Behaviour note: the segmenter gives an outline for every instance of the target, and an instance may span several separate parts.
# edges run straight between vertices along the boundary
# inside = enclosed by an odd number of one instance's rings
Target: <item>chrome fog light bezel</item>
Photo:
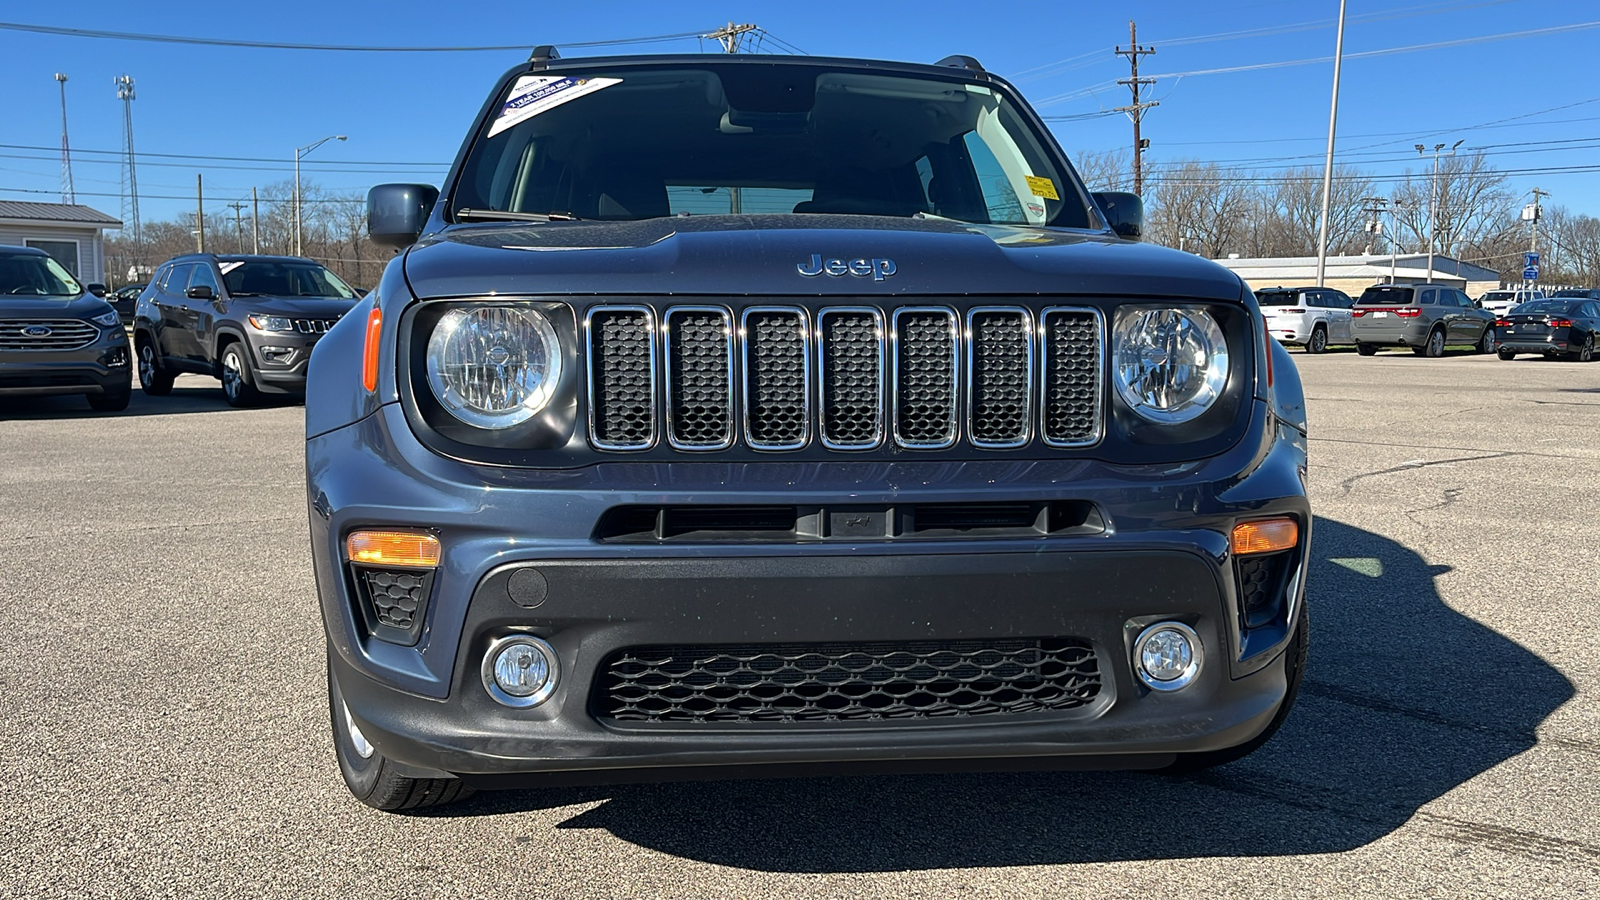
[[[1151,625],[1143,629],[1134,642],[1131,655],[1133,668],[1141,683],[1152,690],[1159,692],[1171,692],[1183,689],[1194,682],[1202,669],[1204,653],[1199,636],[1195,630],[1184,623],[1173,621],[1163,621]],[[1190,662],[1180,675],[1172,679],[1158,679],[1145,668],[1143,657],[1145,649],[1151,639],[1164,632],[1174,632],[1183,637],[1190,647]]]
[[[484,655],[480,668],[481,679],[487,692],[497,702],[510,708],[525,709],[535,707],[546,701],[554,692],[560,678],[559,658],[551,645],[542,639],[531,635],[514,634],[501,637],[491,642]],[[547,670],[543,684],[531,694],[519,695],[509,692],[500,685],[495,673],[497,660],[501,654],[518,646],[532,647],[543,659]]]

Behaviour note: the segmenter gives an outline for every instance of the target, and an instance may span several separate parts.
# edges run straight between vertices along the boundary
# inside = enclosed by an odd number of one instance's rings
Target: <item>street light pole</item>
[[[330,140],[347,141],[347,135],[333,135],[323,138],[303,148],[295,148],[295,183],[293,203],[294,219],[295,256],[303,256],[302,241],[302,194],[300,172],[300,160],[318,147]]]
[[[1439,164],[1440,156],[1454,156],[1457,150],[1465,139],[1456,141],[1448,153],[1441,153],[1445,145],[1441,143],[1433,146],[1434,157],[1431,181],[1428,232],[1427,270],[1427,278],[1431,283],[1434,264],[1436,216]],[[1426,151],[1426,147],[1420,143],[1414,146],[1422,156]]]
[[[1333,86],[1322,192],[1322,205],[1318,239],[1318,251],[1316,273],[1316,286],[1325,287],[1325,273],[1331,201],[1331,184],[1336,132],[1336,123],[1342,56],[1342,42],[1345,19],[1346,0],[1340,0],[1334,67]]]

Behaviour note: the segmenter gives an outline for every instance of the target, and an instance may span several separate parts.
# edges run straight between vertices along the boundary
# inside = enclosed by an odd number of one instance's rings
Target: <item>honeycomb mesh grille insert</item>
[[[591,313],[589,329],[591,377],[590,396],[594,444],[606,449],[641,449],[653,443],[656,433],[651,315],[643,309],[603,309]]]
[[[824,312],[819,318],[819,339],[821,343],[821,435],[830,446],[842,448],[870,448],[880,443],[883,417],[882,365],[883,341],[879,315],[872,311],[843,310]]]
[[[1029,439],[1031,412],[1030,401],[1032,358],[1032,339],[1027,312],[1020,310],[974,310],[970,316],[971,365],[970,380],[970,421],[972,442],[979,446],[1019,446]]]
[[[674,309],[668,313],[668,357],[670,437],[675,446],[693,449],[715,449],[729,446],[732,442],[733,403],[731,374],[732,352],[730,314],[722,310],[702,309]]]
[[[425,593],[426,575],[421,573],[381,570],[367,570],[362,573],[375,618],[380,625],[411,632],[417,623],[416,618],[426,599]]]
[[[895,429],[898,442],[907,446],[947,447],[954,442],[957,422],[956,377],[956,319],[953,312],[940,309],[900,310],[896,315],[895,406]]]
[[[805,314],[798,310],[753,309],[748,311],[744,320],[746,380],[746,440],[753,447],[772,449],[795,448],[804,444],[808,435],[808,378]]]
[[[628,648],[609,657],[595,683],[595,710],[600,717],[623,722],[658,723],[792,723],[946,718],[1070,710],[1092,703],[1101,691],[1102,678],[1092,646],[1078,638],[721,646],[661,646]]]
[[[1237,557],[1237,579],[1242,613],[1246,627],[1258,627],[1270,623],[1280,613],[1286,590],[1285,578],[1293,556],[1292,551]]]
[[[1055,445],[1083,445],[1095,443],[1100,437],[1102,374],[1101,328],[1098,316],[1091,310],[1052,310],[1045,313],[1043,324],[1044,339],[1042,428],[1045,441]]]

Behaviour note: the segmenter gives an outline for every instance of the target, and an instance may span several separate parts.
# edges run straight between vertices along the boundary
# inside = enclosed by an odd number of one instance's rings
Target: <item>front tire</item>
[[[1326,327],[1320,324],[1315,326],[1313,331],[1305,346],[1306,353],[1317,354],[1325,353],[1328,345],[1328,339]]]
[[[1251,754],[1267,743],[1280,728],[1292,709],[1302,682],[1307,659],[1309,636],[1308,609],[1302,608],[1300,619],[1290,643],[1284,652],[1288,681],[1285,697],[1270,723],[1260,735],[1238,746],[1221,750],[1198,753],[1182,754],[1171,764],[1155,771],[1162,774],[1180,775],[1205,770],[1237,761]]]
[[[223,393],[228,404],[236,408],[251,406],[259,402],[260,395],[254,384],[255,379],[247,353],[241,343],[234,342],[226,345],[221,358],[221,377]]]
[[[125,410],[130,403],[131,395],[131,383],[103,393],[86,395],[86,399],[90,407],[97,412],[119,412]]]
[[[148,340],[141,340],[138,344],[137,354],[138,358],[138,372],[142,392],[148,396],[165,396],[171,393],[175,377],[173,374],[163,370],[153,344]]]
[[[459,779],[451,778],[418,779],[399,774],[392,763],[363,736],[351,717],[333,672],[330,647],[329,653],[328,688],[332,734],[341,775],[351,794],[364,804],[383,811],[417,810],[453,803],[471,796],[474,791]]]

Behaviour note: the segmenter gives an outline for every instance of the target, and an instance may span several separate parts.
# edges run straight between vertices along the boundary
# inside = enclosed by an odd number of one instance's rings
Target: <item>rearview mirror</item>
[[[1142,240],[1143,224],[1143,205],[1141,197],[1137,194],[1126,192],[1094,192],[1092,197],[1103,213],[1109,228],[1120,237],[1134,241]]]
[[[439,190],[429,185],[413,184],[383,184],[371,189],[368,196],[368,218],[369,234],[374,244],[400,250],[413,243],[421,233],[433,206],[439,195]]]
[[[216,299],[213,289],[209,286],[205,285],[190,286],[186,292],[186,296],[192,299],[208,301]]]
[[[87,291],[94,296],[101,298],[105,297],[108,292],[107,288],[104,284],[98,283],[90,283],[86,285]]]

